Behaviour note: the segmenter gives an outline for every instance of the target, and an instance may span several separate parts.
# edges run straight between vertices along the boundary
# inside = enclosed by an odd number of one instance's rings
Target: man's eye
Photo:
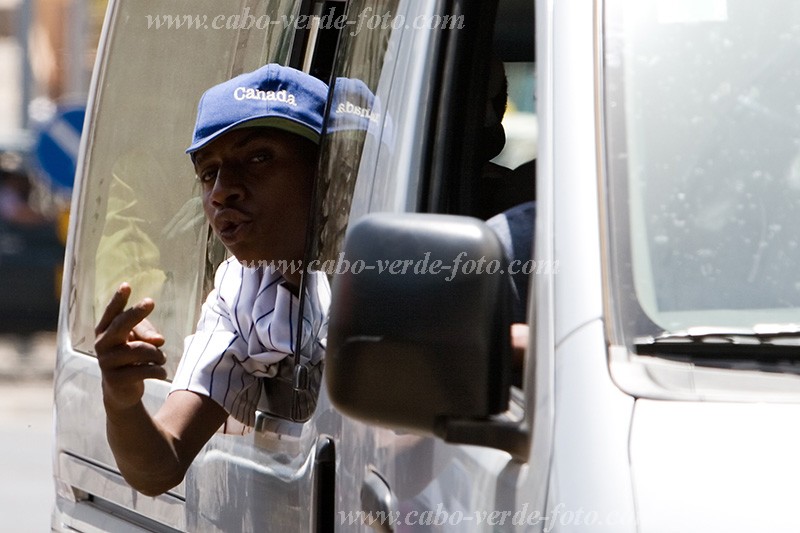
[[[216,179],[217,173],[217,169],[208,169],[200,172],[197,175],[198,180],[202,183],[207,183],[212,181]]]

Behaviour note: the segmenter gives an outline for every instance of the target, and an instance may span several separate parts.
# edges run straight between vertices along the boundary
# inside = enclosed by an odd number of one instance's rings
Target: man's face
[[[202,195],[205,214],[215,233],[231,253],[241,262],[267,262],[302,259],[312,190],[312,179],[316,161],[314,146],[311,142],[292,134],[275,129],[254,127],[234,130],[223,135],[196,153],[195,170],[202,187]]]

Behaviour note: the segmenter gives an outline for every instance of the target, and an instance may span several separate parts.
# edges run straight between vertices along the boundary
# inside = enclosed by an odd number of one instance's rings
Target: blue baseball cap
[[[242,74],[207,90],[200,99],[192,143],[185,153],[192,154],[223,134],[234,129],[254,126],[275,128],[302,136],[319,144],[328,90],[328,86],[319,79],[292,68],[274,64],[268,64],[252,72]]]

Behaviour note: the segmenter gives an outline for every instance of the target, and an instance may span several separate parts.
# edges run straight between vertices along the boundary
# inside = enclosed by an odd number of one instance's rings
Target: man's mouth
[[[245,227],[250,223],[250,219],[245,215],[237,210],[229,209],[225,209],[218,212],[214,218],[214,225],[220,238],[226,243],[235,241],[242,233]]]
[[[234,234],[241,224],[233,223],[226,223],[220,226],[218,231],[220,235],[226,236]]]

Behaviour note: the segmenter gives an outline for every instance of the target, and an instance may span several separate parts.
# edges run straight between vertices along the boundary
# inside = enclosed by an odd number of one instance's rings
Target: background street
[[[0,179],[0,186],[6,183],[6,174],[16,170],[20,159],[32,189],[23,195],[16,189],[0,187],[0,193],[10,199],[12,190],[37,213],[50,221],[59,220],[70,198],[59,190],[57,200],[50,185],[52,181],[34,148],[38,133],[60,106],[73,106],[85,101],[102,22],[106,9],[106,0],[0,0]],[[6,319],[0,322],[0,533],[50,532],[50,515],[56,497],[52,478],[53,446],[53,420],[52,383],[55,358],[55,332],[36,333],[25,342],[10,334],[18,331],[18,325]],[[18,245],[16,233],[0,233],[0,285],[6,289],[5,296],[11,289],[30,291],[30,279],[19,279],[38,271],[28,248]],[[17,318],[20,309],[17,304],[0,298],[0,309],[4,317]],[[31,260],[30,271],[8,271],[11,260],[18,260],[20,255]],[[0,218],[4,224],[20,224],[6,209],[0,211]],[[29,330],[54,329],[55,320],[47,326],[23,324]],[[44,279],[41,290],[52,292],[55,284]],[[59,299],[56,293],[53,303],[55,309]]]
[[[40,333],[35,335],[29,347],[29,353],[22,355],[18,352],[20,345],[17,339],[7,335],[0,335],[0,533],[42,533],[50,530],[50,515],[55,497],[52,476],[53,419],[52,414],[52,370],[55,359],[55,333]]]

